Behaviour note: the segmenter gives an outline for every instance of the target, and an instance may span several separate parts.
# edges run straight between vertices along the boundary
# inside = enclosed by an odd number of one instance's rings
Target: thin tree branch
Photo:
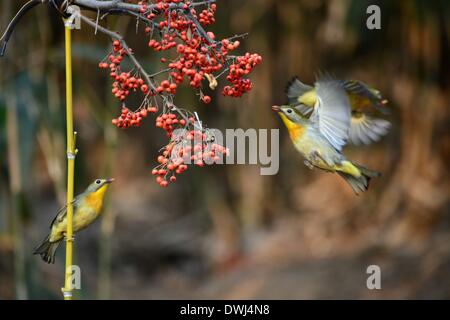
[[[231,37],[228,38],[229,42],[230,41],[237,39],[242,39],[246,38],[249,34],[250,33],[242,33],[244,34],[235,35]]]
[[[4,33],[0,39],[0,57],[3,57],[6,51],[7,45],[10,38],[13,32],[15,27],[24,15],[33,8],[39,4],[48,2],[48,0],[31,0],[21,7],[21,8],[14,17],[8,25]]]
[[[93,0],[74,0],[73,4],[83,7],[87,9],[96,10],[103,10],[120,9],[127,10],[135,12],[140,12],[142,6],[137,4],[125,3],[121,0],[111,0],[107,1]],[[196,2],[189,5],[192,7],[200,6],[216,2],[216,0],[208,0],[206,1]],[[172,3],[169,5],[169,9],[183,9],[183,3],[178,4],[176,3]],[[156,9],[157,5],[153,4],[147,6],[149,11]]]
[[[167,68],[165,69],[164,69],[150,75],[148,76],[151,78],[152,78],[156,76],[170,71],[171,70],[173,69],[171,68]]]
[[[134,16],[148,23],[152,22],[141,13],[142,5],[126,3],[122,0],[110,0],[106,1],[96,0],[72,0],[72,4],[77,5],[88,10],[104,12],[112,14],[122,13]],[[26,13],[39,4],[49,3],[49,0],[30,0],[20,9],[11,21],[0,39],[0,57],[4,56],[7,46],[7,44],[12,34],[15,27],[20,20]],[[199,33],[213,45],[214,40],[209,37],[207,33],[192,15],[189,9],[185,11],[189,13],[190,18],[195,25]],[[194,2],[190,4],[190,7],[200,6],[215,3],[217,0],[207,0],[205,1]],[[173,9],[185,10],[183,3],[178,4],[176,3],[171,3],[168,9],[175,10]],[[157,9],[157,4],[147,5],[147,10],[150,11]]]

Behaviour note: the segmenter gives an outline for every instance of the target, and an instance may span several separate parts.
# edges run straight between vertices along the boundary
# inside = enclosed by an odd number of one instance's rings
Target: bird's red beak
[[[274,106],[276,105],[272,106],[272,110],[276,112],[280,112],[281,110],[282,109],[278,106]]]
[[[115,179],[113,178],[109,178],[111,179],[108,179],[104,182],[108,184],[109,184],[115,181]]]

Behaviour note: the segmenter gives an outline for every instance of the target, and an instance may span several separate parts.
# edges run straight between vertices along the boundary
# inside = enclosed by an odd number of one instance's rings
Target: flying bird
[[[345,89],[340,82],[326,78],[317,80],[314,89],[314,104],[307,115],[297,108],[301,104],[295,105],[272,106],[272,109],[278,113],[287,129],[294,145],[305,159],[304,163],[311,169],[316,168],[339,174],[351,187],[356,194],[366,191],[371,178],[380,176],[380,173],[366,168],[347,159],[342,152],[343,147],[347,144],[352,123],[352,112],[348,95]]]

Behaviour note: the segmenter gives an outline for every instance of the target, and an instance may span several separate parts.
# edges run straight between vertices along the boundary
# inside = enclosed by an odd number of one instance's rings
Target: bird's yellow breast
[[[105,184],[95,192],[93,192],[86,196],[85,201],[85,205],[86,205],[91,208],[94,212],[98,213],[101,211],[103,204],[104,196],[108,186],[109,185]]]
[[[95,221],[98,217],[101,212],[102,207],[105,193],[108,187],[107,183],[95,192],[90,193],[85,196],[81,198],[74,211],[73,220],[73,229],[75,233],[85,228]],[[63,220],[54,224],[52,228],[50,239],[51,242],[58,241],[63,237],[67,229],[67,214],[63,219]]]
[[[101,212],[103,205],[104,196],[107,189],[109,185],[104,185],[96,191],[89,194],[84,198],[77,209],[74,216],[74,231],[76,232],[86,227],[92,223],[97,219]]]
[[[293,122],[287,118],[284,114],[280,112],[279,114],[288,131],[291,138],[294,143],[298,141],[304,134],[306,129],[303,125]]]

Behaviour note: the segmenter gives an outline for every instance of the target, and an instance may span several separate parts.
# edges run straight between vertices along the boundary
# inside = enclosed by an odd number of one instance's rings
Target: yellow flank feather
[[[49,241],[51,242],[55,242],[61,240],[66,232],[67,228],[67,217],[65,217],[62,222],[57,224],[52,227],[51,232],[49,237]]]
[[[305,132],[305,127],[300,124],[296,123],[295,123],[290,120],[281,112],[279,112],[279,114],[287,129],[292,140],[295,142],[302,137]]]
[[[337,171],[340,171],[351,175],[356,178],[358,178],[361,176],[361,172],[354,164],[349,161],[345,160],[346,161],[342,161],[340,165],[337,165],[335,166]]]

